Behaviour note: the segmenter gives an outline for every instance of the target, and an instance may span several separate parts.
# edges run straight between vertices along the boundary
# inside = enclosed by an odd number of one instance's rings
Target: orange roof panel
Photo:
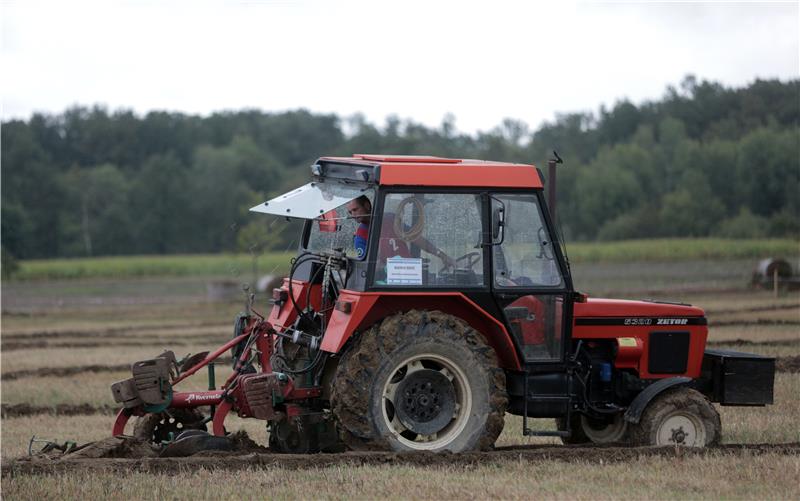
[[[543,184],[537,169],[533,165],[466,159],[455,159],[427,156],[382,155],[372,154],[359,154],[352,157],[324,157],[320,160],[359,165],[370,164],[380,166],[379,185],[414,186],[512,188],[542,188]]]
[[[431,156],[396,155],[384,155],[362,154],[355,154],[353,158],[359,158],[364,160],[368,160],[380,162],[391,162],[414,163],[458,163],[462,160]]]

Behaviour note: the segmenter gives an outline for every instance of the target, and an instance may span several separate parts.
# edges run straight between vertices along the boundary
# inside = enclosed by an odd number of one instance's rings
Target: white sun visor
[[[288,217],[307,219],[314,219],[319,217],[323,214],[344,204],[364,194],[368,189],[343,184],[327,182],[312,182],[251,208],[250,211]]]

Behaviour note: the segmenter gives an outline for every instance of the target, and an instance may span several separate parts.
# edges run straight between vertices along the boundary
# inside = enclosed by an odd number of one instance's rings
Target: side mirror
[[[494,208],[492,215],[492,236],[494,244],[501,244],[504,239],[505,213],[505,207],[502,206]]]
[[[331,210],[321,215],[319,220],[318,218],[319,231],[329,233],[338,231],[338,227],[336,219],[336,214],[335,210]]]

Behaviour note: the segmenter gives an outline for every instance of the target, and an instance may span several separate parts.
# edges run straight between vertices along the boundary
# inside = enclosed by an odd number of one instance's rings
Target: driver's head
[[[348,214],[362,224],[369,224],[372,207],[369,199],[366,195],[362,195],[350,201],[347,205]]]

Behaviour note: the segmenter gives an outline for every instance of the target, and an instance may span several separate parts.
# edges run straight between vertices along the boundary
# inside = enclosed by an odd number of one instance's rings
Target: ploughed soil
[[[130,364],[118,364],[116,365],[95,365],[60,367],[43,367],[39,368],[5,372],[0,377],[4,382],[33,377],[68,377],[84,373],[98,373],[126,371],[130,368]],[[776,356],[776,372],[786,372],[793,373],[800,372],[800,355]],[[757,343],[747,343],[743,340],[708,343],[710,347],[721,345],[726,346],[738,344],[749,345],[773,345],[800,344],[800,340],[769,341]],[[17,412],[11,415],[25,415],[24,412],[10,410],[6,407],[24,407],[25,404],[11,406],[3,406],[3,417],[7,416],[7,412]],[[231,363],[230,357],[220,357],[216,363],[226,365]],[[43,412],[26,412],[30,414],[38,414]]]
[[[61,404],[50,406],[38,406],[24,403],[18,404],[3,404],[0,413],[0,417],[5,418],[9,418],[30,416],[34,415],[47,414],[59,416],[71,416],[84,415],[105,414],[112,415],[118,412],[119,408],[104,405],[102,406],[94,406],[88,403],[78,404]]]
[[[42,367],[35,369],[29,369],[5,372],[0,376],[4,382],[30,377],[68,377],[84,373],[97,373],[127,371],[130,370],[132,364],[100,365],[92,364],[94,365],[58,367]],[[215,359],[215,365],[230,365],[232,360],[228,355]]]
[[[791,356],[777,357],[776,362],[776,372],[783,372],[796,373],[800,372],[800,355],[793,355]]]
[[[380,465],[385,464],[431,467],[444,466],[469,466],[500,461],[537,461],[554,460],[572,463],[601,463],[634,461],[644,457],[675,457],[735,455],[756,456],[766,454],[775,454],[800,456],[800,443],[770,444],[723,445],[705,449],[667,447],[569,446],[536,445],[503,447],[483,452],[447,453],[419,452],[402,453],[392,452],[347,452],[335,454],[278,454],[256,444],[242,431],[232,437],[234,451],[203,451],[188,457],[159,457],[159,450],[145,441],[129,437],[113,437],[77,447],[68,452],[54,451],[8,461],[2,465],[2,478],[8,478],[20,475],[29,475],[108,471],[128,474],[133,471],[145,473],[174,474],[198,470],[238,470],[268,466],[292,469],[300,469],[336,466]]]
[[[753,320],[724,320],[709,322],[709,327],[736,326],[742,326],[783,325],[800,325],[800,321],[796,320],[780,319],[755,319]]]
[[[61,404],[50,406],[38,406],[25,403],[17,404],[1,404],[0,409],[0,417],[5,418],[21,417],[44,414],[63,416],[89,415],[100,414],[115,414],[119,408],[106,405],[96,406],[87,403],[79,404]],[[26,377],[47,376],[53,376],[66,377],[85,372],[112,372],[128,369],[128,365],[117,365],[109,366],[93,365],[89,366],[54,368],[44,368],[33,370],[26,370],[6,373],[2,375],[2,381],[8,381]],[[776,372],[783,373],[800,373],[800,355],[791,355],[776,357]]]
[[[64,338],[99,338],[103,339],[128,337],[133,334],[143,335],[153,332],[162,333],[173,330],[182,331],[198,328],[219,328],[221,332],[227,332],[230,324],[214,322],[183,322],[179,323],[161,323],[157,325],[136,325],[87,330],[42,330],[34,332],[18,332],[4,333],[3,338],[9,340],[53,339]]]
[[[154,345],[154,341],[116,341],[112,344],[105,342],[94,342],[90,341],[84,342],[50,342],[47,340],[40,339],[27,342],[15,342],[13,341],[0,343],[0,350],[5,352],[29,349],[58,348],[99,348],[111,346],[118,347],[145,347]],[[170,346],[184,346],[197,345],[196,341],[191,342],[183,340],[170,340]]]
[[[738,338],[730,340],[708,341],[706,346],[711,347],[723,345],[763,346],[789,346],[800,345],[800,338],[796,339],[770,340],[760,341],[756,341],[745,339]]]
[[[117,365],[94,365],[63,367],[45,367],[2,373],[2,380],[5,382],[30,377],[68,377],[83,373],[91,373],[114,372],[130,370],[131,364],[119,364]]]
[[[775,311],[782,310],[792,309],[800,307],[800,303],[787,303],[783,304],[777,304],[757,306],[743,308],[727,309],[714,309],[706,310],[706,315],[719,315],[732,313],[753,312]]]

